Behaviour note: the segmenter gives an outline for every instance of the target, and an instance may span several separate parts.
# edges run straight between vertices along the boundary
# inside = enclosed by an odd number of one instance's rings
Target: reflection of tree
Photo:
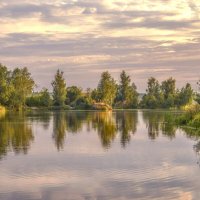
[[[55,112],[53,116],[53,137],[55,141],[56,146],[58,150],[63,149],[64,145],[64,142],[66,134],[66,123],[65,114],[67,113],[63,112]]]
[[[84,122],[88,119],[89,113],[87,112],[67,112],[66,115],[67,131],[69,132],[76,133],[82,130],[83,122]]]
[[[135,133],[137,129],[138,117],[138,113],[136,112],[117,112],[116,114],[117,128],[118,130],[121,134],[121,143],[124,148],[128,142],[129,142],[131,138],[131,134],[133,134]]]
[[[48,129],[50,122],[51,117],[51,113],[49,112],[43,111],[45,112],[37,111],[32,111],[30,115],[30,119],[29,119],[30,121],[35,123],[36,122],[37,122],[41,124],[42,122],[42,126],[45,128],[43,129]]]
[[[170,138],[171,138],[175,137],[176,127],[173,122],[173,120],[174,114],[172,113],[149,111],[144,111],[143,114],[143,118],[145,122],[148,129],[148,134],[151,139],[155,139],[159,136],[159,132],[160,132],[164,135]]]
[[[26,118],[23,114],[17,113],[19,114],[12,115],[12,116],[8,114],[3,118],[0,119],[0,158],[2,155],[6,155],[9,150],[13,150],[16,153],[21,153],[21,152],[25,154],[27,153],[31,143],[33,141],[34,137],[32,132],[32,128],[27,123]]]
[[[197,158],[198,159],[197,163],[200,167],[200,141],[198,141],[194,146],[194,151],[196,152]]]
[[[161,124],[161,126],[162,134],[170,138],[171,139],[175,137],[176,132],[177,128],[175,124],[174,123],[174,112],[173,114],[171,113],[165,113],[164,116],[164,120]]]
[[[144,111],[143,114],[143,118],[145,122],[148,129],[148,134],[150,139],[155,139],[159,136],[160,124],[162,121],[163,123],[163,113],[159,112]]]
[[[63,149],[66,136],[66,132],[76,133],[81,131],[83,127],[83,123],[86,121],[87,121],[88,116],[88,112],[55,112],[53,116],[53,137],[55,141],[56,146],[58,150]]]
[[[101,140],[102,146],[106,148],[110,147],[111,142],[113,141],[116,135],[117,130],[115,129],[117,128],[113,117],[112,112],[95,112],[92,117],[92,125],[94,129],[96,129],[99,135]]]

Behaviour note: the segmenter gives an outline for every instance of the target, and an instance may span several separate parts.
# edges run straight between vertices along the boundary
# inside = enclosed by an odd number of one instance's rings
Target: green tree
[[[200,104],[200,79],[197,83],[198,89],[198,91],[197,91],[195,100]]]
[[[57,72],[55,76],[53,83],[52,81],[53,93],[53,97],[54,105],[60,106],[64,106],[65,101],[67,92],[66,88],[66,84],[63,76],[63,72],[59,70],[57,70]]]
[[[91,95],[92,100],[94,100],[96,102],[100,102],[101,101],[101,97],[98,91],[98,89],[94,88],[96,89],[92,90]]]
[[[192,103],[193,95],[193,90],[190,84],[188,82],[185,87],[183,87],[177,95],[178,100],[177,102],[177,106],[183,106],[187,104]]]
[[[49,93],[48,89],[45,88],[44,87],[40,93],[40,102],[41,106],[48,107],[52,105],[52,101],[50,93]]]
[[[8,71],[7,67],[2,65],[1,63],[0,65],[0,105],[4,105],[4,106],[8,105],[8,102],[10,98],[11,94],[13,88],[11,82],[11,73],[12,72]]]
[[[42,91],[35,93],[31,94],[33,95],[31,96],[26,99],[26,105],[30,107],[48,107],[52,105],[52,99],[50,94],[48,90],[49,89],[43,88]]]
[[[31,74],[29,73],[27,68],[23,68],[21,69],[17,68],[12,72],[11,81],[13,86],[13,90],[11,94],[10,103],[11,106],[17,109],[20,109],[24,107],[25,105],[26,100],[27,96],[28,96],[32,94],[35,83],[31,76]]]
[[[171,77],[171,78],[168,79],[162,82],[161,87],[164,97],[164,101],[163,106],[169,108],[169,107],[173,107],[175,102],[176,90],[176,80]]]
[[[123,70],[120,75],[120,84],[118,88],[117,99],[116,99],[117,101],[122,103],[122,107],[129,108],[138,106],[137,105],[138,101],[138,97],[137,88],[135,84],[133,82],[131,86],[131,80],[129,74],[128,76],[124,70]]]
[[[145,108],[156,108],[160,107],[163,101],[163,94],[161,93],[160,86],[159,82],[153,77],[152,77],[148,79],[148,84],[147,82],[148,87],[147,88],[146,93],[143,97],[142,99],[141,106]]]
[[[76,101],[82,94],[82,89],[76,86],[70,86],[72,87],[68,87],[67,90],[66,103],[69,104],[70,104]]]
[[[131,80],[129,74],[128,76],[124,70],[123,70],[120,75],[120,86],[119,84],[120,91],[120,95],[122,102],[128,101],[127,100],[130,94],[130,90],[129,87],[130,89]]]
[[[100,83],[99,81],[98,87],[97,89],[100,101],[101,101],[107,104],[112,106],[114,100],[116,96],[117,88],[116,82],[115,81],[111,76],[109,73],[110,72],[105,71],[107,72],[103,72],[101,76]]]

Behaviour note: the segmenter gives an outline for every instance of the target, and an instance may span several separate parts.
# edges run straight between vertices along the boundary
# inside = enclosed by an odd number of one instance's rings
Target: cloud
[[[26,65],[32,72],[39,85],[48,86],[48,81],[53,75],[56,69],[60,68],[68,74],[70,73],[69,84],[83,85],[83,87],[96,86],[99,78],[99,73],[104,70],[110,70],[117,79],[122,68],[129,71],[138,85],[139,90],[144,91],[146,86],[146,78],[149,76],[155,76],[163,79],[168,77],[172,71],[180,86],[184,84],[185,80],[181,77],[187,77],[187,81],[191,81],[195,85],[196,80],[200,75],[200,71],[198,67],[200,49],[199,44],[200,40],[199,35],[200,31],[199,12],[200,3],[193,0],[184,0],[170,1],[158,0],[154,1],[146,0],[140,0],[136,1],[128,0],[124,1],[114,0],[71,0],[67,1],[55,0],[46,0],[42,1],[36,0],[31,1],[23,0],[15,1],[7,0],[2,0],[0,4],[0,21],[1,25],[0,42],[1,47],[0,52],[0,61],[12,68],[15,66],[22,66]],[[87,82],[89,75],[91,83]]]

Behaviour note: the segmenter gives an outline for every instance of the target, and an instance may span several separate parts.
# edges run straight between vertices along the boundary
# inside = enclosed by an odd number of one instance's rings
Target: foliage
[[[4,106],[8,105],[8,101],[10,100],[12,90],[11,77],[11,73],[12,72],[8,71],[7,67],[2,65],[1,63],[0,66],[0,105],[4,105]]]
[[[100,101],[105,103],[109,105],[112,105],[116,96],[117,90],[117,86],[115,81],[111,76],[108,71],[102,73],[101,78],[98,85],[97,92]]]
[[[66,84],[63,76],[63,72],[59,70],[57,70],[57,72],[54,78],[54,81],[52,82],[53,92],[53,99],[54,105],[60,106],[64,106],[66,98],[67,91],[66,90]]]
[[[187,82],[186,86],[181,89],[179,93],[178,91],[176,102],[176,103],[178,107],[183,106],[189,104],[191,104],[193,99],[193,95],[194,93],[192,88],[190,84],[188,83]]]
[[[120,75],[120,85],[118,87],[117,95],[116,99],[116,103],[115,107],[128,108],[136,108],[138,103],[138,97],[137,88],[135,84],[133,82],[131,86],[131,80],[129,75],[127,75],[125,71],[122,71]]]
[[[81,96],[76,100],[75,104],[75,108],[78,109],[93,109],[92,103],[90,98],[86,96]]]
[[[10,106],[18,110],[24,107],[25,106],[26,98],[31,94],[32,94],[35,83],[31,76],[31,74],[29,73],[27,68],[21,68],[23,69],[16,68],[12,73],[11,80],[13,87],[10,100]]]
[[[190,84],[188,82],[180,91],[176,89],[176,83],[175,79],[171,78],[168,79],[162,82],[160,86],[159,82],[154,78],[152,76],[148,81],[148,87],[146,91],[146,93],[143,97],[141,102],[140,105],[142,108],[171,108],[175,107],[177,108],[184,107],[184,106],[192,104],[194,93],[192,88]]]
[[[79,98],[81,97],[82,93],[82,89],[77,87],[78,86],[72,86],[67,88],[66,103],[67,104],[71,105],[73,103]]]
[[[200,94],[198,92],[195,97],[195,101],[199,104],[200,104]]]
[[[156,108],[161,107],[163,100],[163,93],[162,95],[160,85],[158,81],[159,80],[157,80],[153,77],[149,78],[148,80],[146,94],[144,95],[142,100],[140,104],[142,108]]]
[[[176,89],[176,80],[172,78],[169,78],[161,83],[153,77],[149,78],[147,84],[146,94],[144,94],[141,101],[139,103],[139,96],[136,85],[131,80],[130,76],[123,70],[120,75],[120,81],[118,85],[114,79],[108,71],[102,73],[97,88],[92,89],[87,89],[87,91],[83,91],[82,88],[76,86],[66,87],[66,83],[62,71],[57,70],[52,84],[53,90],[52,97],[48,90],[44,89],[41,91],[33,94],[33,90],[35,86],[34,80],[32,79],[31,75],[26,68],[16,68],[12,71],[9,71],[6,66],[0,65],[0,105],[20,110],[26,106],[35,107],[50,107],[53,109],[95,109],[95,105],[105,105],[104,108],[108,107],[112,109],[112,107],[121,109],[136,108],[148,108],[152,109],[159,108],[183,108],[194,103],[193,99],[200,105],[200,81],[197,82],[199,91],[195,94],[190,84],[188,83],[183,87],[180,90]],[[103,106],[96,106],[101,107]]]
[[[30,107],[50,107],[52,104],[52,99],[50,93],[49,94],[48,89],[44,88],[41,92],[35,93],[31,96],[26,99],[26,105]]]
[[[195,104],[191,106],[189,106],[186,108],[186,112],[176,119],[177,124],[180,125],[190,126],[200,130],[200,106],[199,104]]]

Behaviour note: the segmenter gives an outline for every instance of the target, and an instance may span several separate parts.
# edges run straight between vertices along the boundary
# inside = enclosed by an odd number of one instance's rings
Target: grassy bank
[[[190,127],[195,129],[199,131],[197,132],[200,132],[200,105],[198,104],[196,104],[185,108],[185,113],[180,116],[176,119],[176,123],[180,126]]]

